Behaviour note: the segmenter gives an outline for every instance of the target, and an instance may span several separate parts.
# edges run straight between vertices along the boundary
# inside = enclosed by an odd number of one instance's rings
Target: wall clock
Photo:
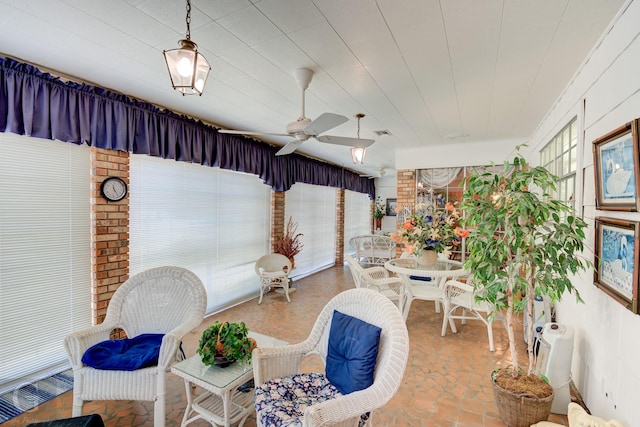
[[[124,180],[118,177],[107,177],[102,183],[100,189],[102,195],[106,200],[116,202],[124,199],[127,194],[127,185]]]

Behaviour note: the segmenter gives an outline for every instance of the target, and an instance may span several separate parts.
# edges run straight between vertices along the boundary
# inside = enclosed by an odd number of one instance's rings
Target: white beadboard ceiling
[[[283,133],[287,123],[297,120],[301,112],[301,93],[293,75],[296,68],[310,68],[316,73],[306,93],[306,116],[312,119],[327,111],[348,117],[350,121],[324,134],[355,137],[357,133],[356,113],[365,113],[359,136],[377,140],[368,150],[364,168],[352,166],[348,147],[324,144],[312,139],[303,143],[298,152],[363,172],[373,173],[383,166],[388,174],[394,167],[397,150],[445,144],[449,142],[526,141],[622,6],[625,0],[192,0],[191,38],[213,66],[202,97],[183,97],[171,89],[162,51],[178,47],[177,42],[186,35],[185,0],[0,0],[0,53],[77,80],[99,85],[203,120],[223,128]],[[281,146],[290,140],[286,137],[264,137],[265,141]],[[376,136],[378,130],[390,131],[391,136]]]

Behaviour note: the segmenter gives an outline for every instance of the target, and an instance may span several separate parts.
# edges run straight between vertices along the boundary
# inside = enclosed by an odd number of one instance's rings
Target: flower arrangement
[[[439,210],[430,204],[422,203],[417,204],[413,213],[408,216],[403,225],[403,231],[401,235],[412,245],[408,247],[408,252],[420,255],[423,250],[433,250],[439,253],[445,253],[448,257],[448,253],[455,246],[459,245],[462,239],[469,234],[468,230],[465,230],[458,226],[460,218],[460,213],[453,204],[448,202],[444,205],[444,210]]]
[[[293,221],[290,216],[286,226],[284,235],[279,239],[274,242],[273,247],[274,252],[281,254],[292,260],[303,248],[303,244],[300,240],[303,234],[297,232],[298,223]]]
[[[386,208],[384,203],[381,199],[380,197],[376,197],[376,198],[374,202],[373,213],[373,217],[377,219],[383,218],[384,217],[386,212]]]

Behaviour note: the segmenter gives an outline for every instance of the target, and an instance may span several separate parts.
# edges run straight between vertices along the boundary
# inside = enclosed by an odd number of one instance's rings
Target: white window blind
[[[355,254],[355,249],[348,242],[354,236],[370,234],[371,222],[371,201],[367,194],[345,190],[345,209],[344,232],[344,254]]]
[[[67,143],[25,137],[7,133],[0,134],[0,390],[11,389],[61,370],[69,364],[63,345],[64,335],[91,325],[90,204],[90,151],[88,147]]]
[[[303,234],[301,240],[304,246],[300,254],[296,255],[295,260],[296,267],[293,271],[293,277],[305,276],[326,268],[335,265],[336,239],[336,214],[337,192],[335,188],[296,183],[286,192],[285,205],[285,224],[289,216],[299,224],[298,231]]]
[[[270,189],[257,176],[141,155],[132,155],[130,165],[130,275],[155,267],[165,265],[176,265],[193,271],[204,283],[208,296],[207,313],[214,312],[255,296],[258,291],[258,280],[254,269],[255,261],[269,251],[270,213]]]

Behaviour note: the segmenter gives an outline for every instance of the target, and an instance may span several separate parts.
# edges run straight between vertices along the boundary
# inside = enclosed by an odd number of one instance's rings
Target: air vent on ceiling
[[[390,136],[391,134],[392,133],[388,130],[377,130],[373,132],[378,136]]]
[[[445,139],[452,140],[457,140],[466,138],[470,136],[469,134],[462,132],[461,133],[457,133],[451,134],[445,136]]]

